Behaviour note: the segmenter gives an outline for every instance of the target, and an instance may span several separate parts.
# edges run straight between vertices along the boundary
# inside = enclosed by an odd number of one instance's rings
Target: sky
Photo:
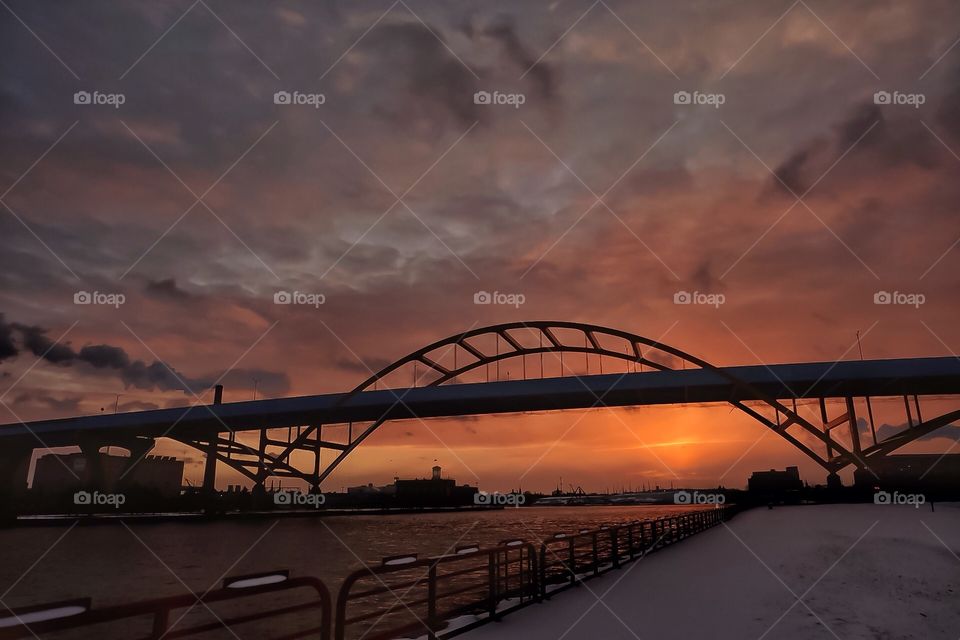
[[[211,402],[214,382],[225,384],[225,401],[346,391],[385,365],[437,339],[502,321],[563,320],[600,324],[660,340],[717,365],[844,360],[955,355],[960,348],[956,319],[960,231],[960,5],[946,1],[614,2],[270,2],[4,2],[0,8],[0,403],[3,423]],[[387,423],[329,478],[327,489],[427,474],[435,462],[452,478],[485,488],[551,490],[561,481],[592,491],[642,485],[744,486],[750,471],[795,464],[812,484],[825,474],[788,443],[729,406],[649,408]],[[186,457],[188,480],[200,478],[201,455],[173,442],[160,441],[156,453]],[[910,450],[944,452],[956,443],[958,429],[947,427]],[[888,432],[906,423],[901,404],[886,402],[877,411]],[[475,304],[480,292],[497,293],[492,304]],[[223,469],[221,486],[238,479]]]

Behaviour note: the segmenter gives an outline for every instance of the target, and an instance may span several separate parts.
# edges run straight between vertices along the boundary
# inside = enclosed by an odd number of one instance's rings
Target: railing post
[[[539,554],[540,554],[538,571],[539,581],[538,589],[540,593],[541,600],[547,598],[546,587],[546,543],[545,541],[541,543]]]
[[[531,598],[535,598],[538,602],[542,602],[543,599],[539,584],[540,570],[539,559],[534,548],[531,543],[528,549],[528,563],[530,563],[528,574],[529,574],[531,582],[528,589]]]
[[[437,588],[437,563],[435,562],[429,566],[428,577],[427,612],[428,640],[436,640],[436,636],[435,631],[438,626],[436,606]]]
[[[618,527],[611,527],[610,534],[613,568],[618,568],[620,567]]]
[[[155,612],[154,615],[152,632],[150,636],[151,640],[158,640],[164,637],[167,631],[167,627],[169,616],[169,610],[165,608]]]
[[[499,555],[499,550],[489,553],[488,573],[489,593],[488,611],[490,619],[497,620],[496,611],[497,604],[498,578],[497,559]]]
[[[599,559],[598,540],[597,533],[598,532],[594,531],[591,536],[592,540],[592,548],[593,570],[594,575],[599,575]]]
[[[576,574],[576,561],[575,540],[575,536],[569,536],[569,560],[570,582],[571,585],[577,585]]]

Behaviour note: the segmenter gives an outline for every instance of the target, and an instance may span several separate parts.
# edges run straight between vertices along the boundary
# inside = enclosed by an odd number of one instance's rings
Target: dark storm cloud
[[[175,300],[188,300],[191,296],[189,293],[178,286],[174,277],[160,280],[148,280],[143,290],[149,295]]]
[[[458,127],[468,126],[479,118],[479,111],[473,100],[473,94],[477,89],[472,75],[428,29],[417,21],[385,25],[372,32],[364,44],[365,50],[374,51],[374,64],[365,72],[377,77],[387,90],[386,100],[376,106],[377,110],[391,119],[408,119],[421,115],[437,114],[435,107],[445,110],[459,121]]]
[[[796,152],[775,169],[774,174],[775,182],[774,187],[786,190],[789,195],[801,196],[807,189],[809,176],[806,175],[807,163],[812,151],[807,147]]]
[[[808,142],[795,151],[776,168],[773,188],[786,193],[785,185],[797,196],[802,195],[808,187],[834,164],[840,156],[848,152],[852,156],[861,160],[864,171],[910,166],[915,166],[928,170],[937,170],[943,167],[943,150],[913,114],[887,111],[870,101],[858,103],[849,110],[844,119],[834,126],[830,134]],[[938,114],[948,110],[951,98],[947,96],[940,104]]]
[[[943,128],[949,140],[955,143],[960,143],[960,64],[955,64],[947,74],[949,88],[938,109],[936,115],[938,125]]]
[[[31,326],[14,323],[14,327],[19,331],[22,337],[24,347],[34,355],[54,364],[63,364],[68,365],[78,357],[69,346],[56,343],[47,336],[47,330],[37,326]]]
[[[521,74],[528,73],[537,91],[537,97],[545,103],[549,103],[556,99],[556,73],[554,68],[551,64],[538,60],[539,56],[534,54],[529,48],[524,45],[518,36],[514,20],[507,16],[500,16],[494,23],[485,29],[484,34],[500,42],[508,59]]]
[[[16,356],[19,352],[14,342],[14,327],[5,321],[4,315],[0,312],[0,362],[7,358]]]
[[[121,379],[125,386],[146,390],[155,390],[166,391],[173,390],[198,392],[211,386],[213,382],[203,379],[191,379],[180,374],[164,363],[157,361],[148,364],[139,360],[131,360],[123,348],[103,344],[99,345],[87,345],[76,351],[67,344],[55,343],[49,338],[47,329],[38,326],[12,323],[10,327],[20,333],[23,349],[52,364],[64,367],[72,367],[76,365],[86,365],[95,370],[105,370],[113,372]]]
[[[81,361],[87,363],[96,368],[103,368],[124,369],[130,366],[130,358],[122,348],[105,345],[92,345],[82,347],[76,357]]]
[[[47,329],[38,326],[4,322],[0,315],[0,336],[7,334],[9,357],[15,356],[20,352],[13,335],[19,333],[22,349],[52,364],[64,367],[88,367],[87,371],[111,373],[119,378],[125,386],[150,391],[182,391],[186,393],[199,393],[212,387],[218,378],[225,386],[234,389],[252,389],[256,386],[265,395],[273,396],[286,394],[290,388],[290,380],[286,373],[256,368],[231,370],[223,374],[210,374],[198,377],[190,377],[161,361],[146,362],[132,359],[123,348],[105,344],[83,346],[77,351],[67,344],[55,343],[49,338]]]

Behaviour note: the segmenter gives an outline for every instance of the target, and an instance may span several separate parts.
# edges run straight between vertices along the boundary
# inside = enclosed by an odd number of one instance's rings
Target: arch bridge
[[[131,467],[152,448],[157,438],[168,437],[202,451],[206,455],[204,487],[212,492],[218,463],[231,467],[262,489],[271,478],[296,478],[318,491],[323,481],[372,434],[392,420],[613,407],[701,403],[726,403],[777,434],[832,475],[849,466],[870,470],[870,463],[960,418],[960,410],[921,411],[921,402],[941,405],[946,396],[960,396],[960,359],[944,357],[720,367],[665,343],[622,330],[575,322],[532,321],[508,323],[473,329],[430,344],[399,359],[371,375],[349,392],[223,404],[218,395],[213,405],[72,418],[0,426],[0,468],[11,469],[36,447],[80,446],[86,452],[113,444],[131,450]],[[879,436],[874,419],[874,403],[878,398],[902,400],[905,429]],[[512,360],[513,379],[499,374]],[[255,443],[237,438],[243,431],[254,434]],[[548,376],[547,369],[557,370],[560,375]],[[393,386],[399,378],[410,381]]]

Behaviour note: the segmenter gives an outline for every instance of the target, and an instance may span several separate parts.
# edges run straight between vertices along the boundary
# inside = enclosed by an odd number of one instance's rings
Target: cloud
[[[24,348],[28,350],[34,355],[54,364],[69,364],[78,357],[69,346],[53,342],[47,335],[47,330],[37,326],[31,326],[15,323],[14,328],[19,331],[22,337]]]
[[[48,330],[39,326],[11,323],[10,327],[20,334],[24,349],[50,363],[63,367],[71,367],[84,364],[93,370],[105,370],[115,373],[123,382],[126,387],[134,387],[139,389],[167,391],[174,390],[196,393],[210,387],[212,383],[206,379],[193,379],[178,373],[170,366],[159,361],[149,363],[139,360],[132,360],[123,348],[104,344],[96,345],[86,345],[76,352],[69,344],[55,343],[48,337]]]
[[[528,74],[536,90],[536,97],[545,104],[550,104],[557,98],[556,73],[554,67],[549,63],[542,61],[522,43],[517,33],[515,21],[508,16],[501,15],[484,30],[484,34],[498,41],[502,46],[505,54],[512,67],[518,70],[523,74]]]
[[[336,367],[344,371],[352,373],[360,374],[364,379],[390,365],[394,361],[380,357],[365,358],[362,362],[357,360],[354,356],[337,358],[335,362]]]
[[[61,398],[56,397],[43,391],[34,390],[21,393],[16,396],[13,401],[14,405],[20,407],[40,407],[44,409],[51,410],[61,415],[69,415],[78,413],[82,398],[77,395]]]
[[[15,344],[13,335],[14,327],[6,322],[3,314],[0,312],[0,362],[8,358],[16,356],[19,352]]]
[[[960,426],[951,424],[942,427],[917,438],[918,441],[927,441],[942,438],[960,442]],[[883,441],[892,436],[905,431],[911,426],[907,423],[896,425],[884,423],[876,428],[878,441]],[[858,418],[858,428],[861,434],[865,435],[870,433],[868,422],[863,418]]]
[[[160,280],[147,280],[144,290],[147,294],[155,297],[176,300],[186,300],[190,298],[190,294],[183,289],[179,288],[174,277]]]

